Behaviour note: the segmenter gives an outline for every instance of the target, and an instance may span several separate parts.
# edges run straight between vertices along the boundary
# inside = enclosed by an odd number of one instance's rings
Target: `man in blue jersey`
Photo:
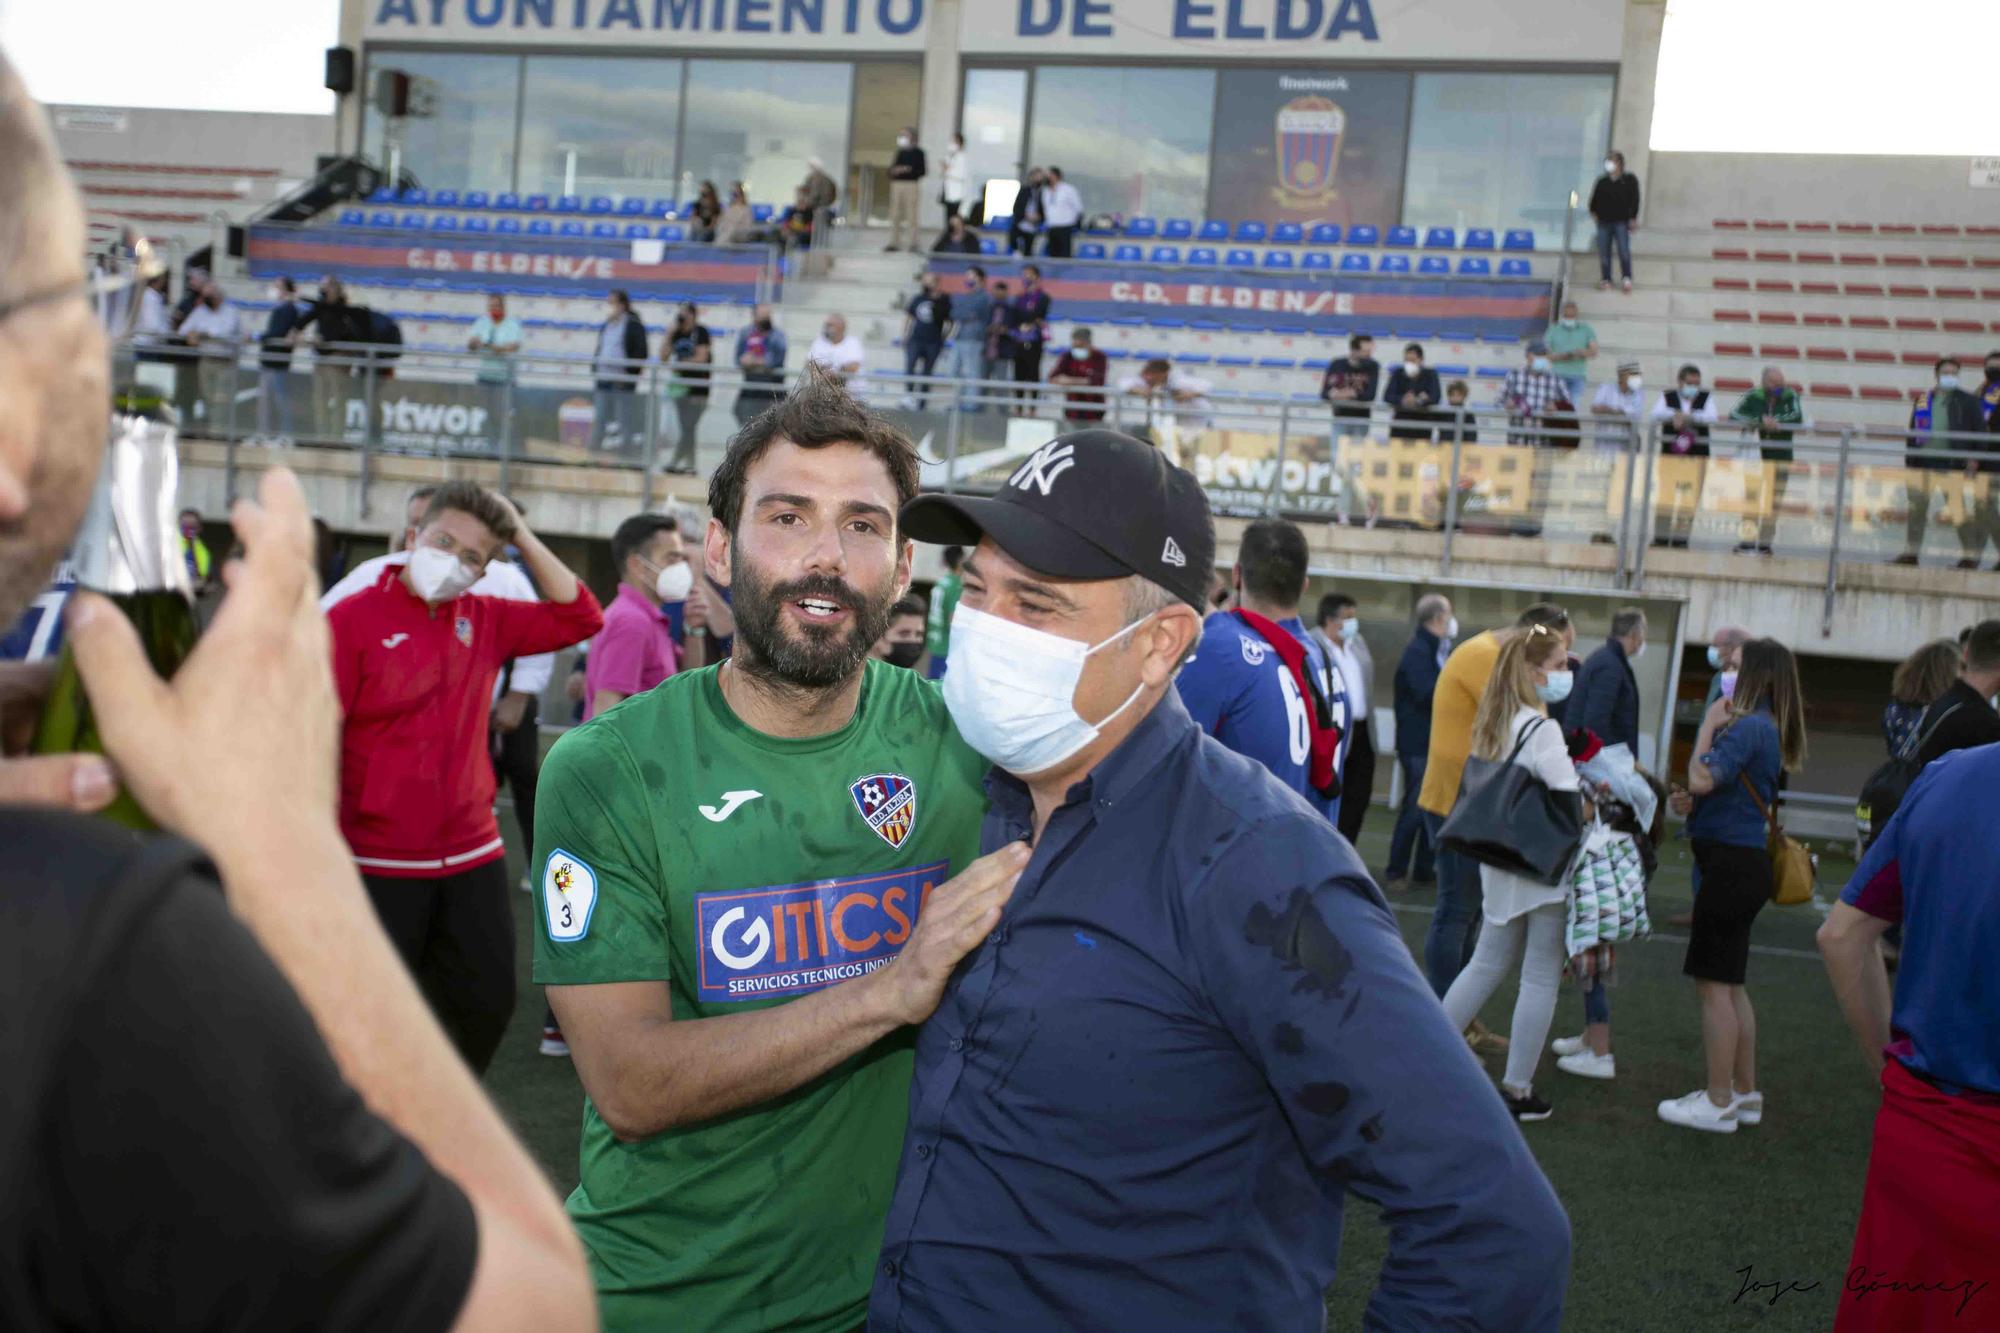
[[[1261,519],[1246,527],[1232,578],[1236,609],[1207,616],[1197,652],[1176,678],[1180,698],[1197,724],[1230,748],[1259,762],[1337,824],[1340,804],[1338,779],[1344,765],[1350,720],[1344,680],[1306,629],[1298,610],[1307,579],[1308,545],[1299,527],[1282,519]]]

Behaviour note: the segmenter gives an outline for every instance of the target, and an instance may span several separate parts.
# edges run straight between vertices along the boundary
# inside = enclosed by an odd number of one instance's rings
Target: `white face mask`
[[[411,586],[426,602],[435,605],[451,601],[469,589],[479,578],[479,572],[468,569],[455,555],[431,546],[420,546],[411,553],[407,568]]]
[[[897,140],[898,147],[907,148],[911,146],[912,142],[911,138],[906,135],[898,135]]]
[[[1537,696],[1545,703],[1552,704],[1561,702],[1569,696],[1573,687],[1573,672],[1568,669],[1548,672],[1547,682],[1536,687]]]
[[[1733,693],[1737,683],[1738,675],[1737,671],[1725,671],[1720,678],[1720,696],[1725,699],[1733,699]]]
[[[1959,375],[1947,373],[1938,376],[1937,383],[1940,389],[1949,391],[1957,389],[1960,385]]]
[[[1340,640],[1344,643],[1349,643],[1359,636],[1358,619],[1353,616],[1340,619],[1337,626]]]
[[[1628,656],[1628,662],[1636,664],[1644,657],[1648,644],[1643,640],[1638,647]]]
[[[1707,650],[1707,660],[1711,670],[1721,670],[1724,660],[1722,650],[1711,644]]]
[[[1636,393],[1641,391],[1643,387],[1643,378],[1637,375],[1629,377],[1628,382],[1627,392]]]
[[[1407,375],[1412,378],[1416,378],[1421,374],[1423,367],[1421,362],[1406,360],[1404,364],[1404,368]]]
[[[1543,356],[1537,356],[1531,360],[1531,368],[1536,371],[1545,373],[1549,371],[1551,366],[1550,358]]]
[[[693,585],[693,577],[690,565],[684,560],[658,568],[655,581],[655,593],[661,602],[683,601],[688,597]]]
[[[1701,387],[1699,381],[1693,382],[1685,382],[1681,384],[1680,389],[1681,394],[1685,397],[1691,397],[1699,393]]]
[[[1574,328],[1578,322],[1577,317],[1565,315],[1561,318],[1560,323],[1561,327],[1568,329]]]
[[[1604,169],[1607,174],[1617,172],[1617,163],[1611,159],[1607,159],[1604,163]]]
[[[1096,740],[1106,726],[1141,696],[1143,684],[1101,721],[1092,724],[1075,712],[1074,695],[1087,658],[1147,622],[1138,620],[1096,645],[1088,645],[976,610],[960,602],[952,618],[943,697],[962,739],[997,766],[1017,775],[1037,774],[1060,764]]]
[[[1443,637],[1447,640],[1455,640],[1459,633],[1459,623],[1454,615],[1448,620]]]

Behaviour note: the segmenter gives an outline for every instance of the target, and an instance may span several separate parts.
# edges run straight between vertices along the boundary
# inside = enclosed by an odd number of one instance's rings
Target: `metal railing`
[[[927,487],[972,491],[996,489],[1032,450],[1063,429],[1101,423],[1151,437],[1198,476],[1217,511],[1435,534],[1442,574],[1451,575],[1471,539],[1514,538],[1611,547],[1614,584],[1640,590],[1664,553],[1819,561],[1824,589],[1823,630],[1830,630],[1843,565],[1902,563],[1954,564],[2000,554],[2000,434],[1951,434],[1848,423],[1803,423],[1765,441],[1727,419],[1682,433],[1664,421],[1580,412],[1525,417],[1502,410],[1441,407],[1399,414],[1378,403],[1366,417],[1337,417],[1305,395],[1208,392],[1192,403],[1121,392],[1119,380],[1098,391],[998,378],[1005,363],[967,356],[968,378],[864,370],[851,386],[920,441]],[[648,502],[661,472],[705,470],[740,424],[797,384],[797,368],[770,380],[729,364],[731,345],[716,341],[717,364],[696,369],[655,363],[599,368],[590,357],[523,352],[503,361],[459,351],[355,345],[296,352],[285,372],[261,373],[255,347],[212,357],[164,347],[137,348],[145,377],[181,406],[184,432],[228,442],[233,471],[237,445],[277,437],[309,446],[359,449],[364,483],[383,453],[493,460],[506,475],[519,462],[639,470]]]

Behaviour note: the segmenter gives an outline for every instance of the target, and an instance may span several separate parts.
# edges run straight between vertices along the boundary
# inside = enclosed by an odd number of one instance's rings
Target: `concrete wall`
[[[1917,157],[1733,154],[1651,153],[1649,174],[1641,177],[1645,188],[1645,223],[1651,226],[1706,227],[1717,217],[1799,220],[1993,224],[2000,219],[2000,191],[1969,186],[1970,159],[1963,157]]]
[[[317,154],[333,151],[334,116],[144,108],[74,108],[50,106],[57,139],[66,161],[148,163],[165,165],[276,168],[292,181],[310,175]],[[113,128],[83,128],[79,125],[65,127],[65,110],[113,111],[114,117],[89,117],[91,123]]]

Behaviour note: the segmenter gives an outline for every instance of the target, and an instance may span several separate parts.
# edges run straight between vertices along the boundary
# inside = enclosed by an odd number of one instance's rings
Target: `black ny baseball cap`
[[[1137,574],[1168,589],[1203,612],[1214,562],[1214,527],[1206,496],[1192,474],[1170,463],[1159,450],[1116,430],[1090,429],[1057,436],[1025,459],[991,499],[929,492],[914,498],[902,507],[898,523],[906,535],[924,542],[970,546],[986,535],[1020,564],[1052,577],[1107,579]]]

